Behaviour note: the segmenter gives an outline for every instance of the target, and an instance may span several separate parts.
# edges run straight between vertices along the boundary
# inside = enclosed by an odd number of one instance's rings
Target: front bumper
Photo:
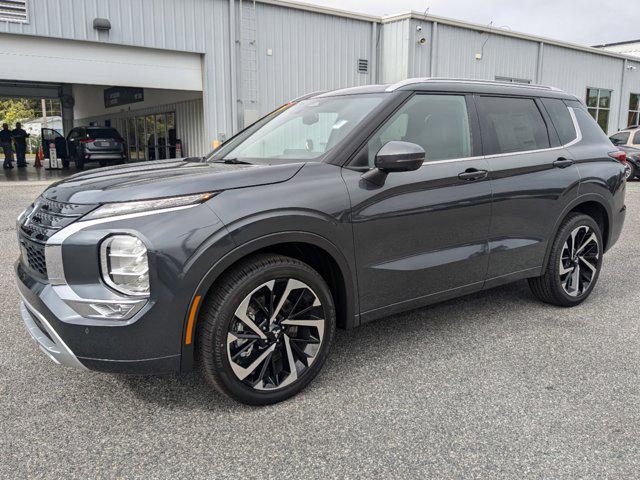
[[[133,324],[116,327],[112,326],[101,326],[98,321],[87,319],[81,325],[60,320],[67,317],[71,309],[56,294],[54,288],[31,277],[18,261],[15,267],[16,281],[21,300],[20,306],[22,318],[29,333],[44,353],[56,363],[70,367],[113,373],[156,374],[172,373],[180,370],[180,355],[176,354],[150,358],[144,355],[144,330],[140,328],[145,322],[140,319]]]
[[[36,342],[42,351],[55,363],[78,369],[86,369],[71,350],[60,337],[44,316],[39,312],[23,297],[20,303],[20,309],[22,318],[29,333]]]

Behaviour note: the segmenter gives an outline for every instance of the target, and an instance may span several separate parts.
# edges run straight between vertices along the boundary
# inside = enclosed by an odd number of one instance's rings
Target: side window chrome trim
[[[542,149],[531,150],[489,155],[485,156],[478,156],[444,160],[426,161],[422,165],[428,165],[444,163],[449,163],[476,160],[497,158],[514,156],[515,155],[522,155],[540,152],[555,151],[564,149],[572,146],[578,143],[582,140],[582,134],[573,107],[567,107],[569,111],[576,133],[576,138],[570,142],[561,146]]]

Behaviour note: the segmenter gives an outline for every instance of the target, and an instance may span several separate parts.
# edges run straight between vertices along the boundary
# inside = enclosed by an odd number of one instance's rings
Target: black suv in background
[[[58,363],[107,372],[151,373],[186,372],[199,362],[207,380],[221,392],[248,404],[268,404],[288,398],[306,386],[320,370],[329,353],[336,328],[352,328],[385,316],[526,278],[538,299],[564,308],[578,305],[590,295],[601,271],[604,253],[619,239],[625,215],[624,161],[578,99],[552,88],[473,81],[422,79],[386,86],[369,86],[313,95],[290,103],[260,120],[204,158],[168,160],[78,174],[51,186],[17,218],[21,255],[15,266],[24,323],[45,353]]]

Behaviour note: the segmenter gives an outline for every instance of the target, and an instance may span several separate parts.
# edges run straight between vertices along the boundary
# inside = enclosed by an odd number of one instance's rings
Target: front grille
[[[34,271],[46,278],[47,272],[45,254],[45,245],[48,239],[58,231],[69,225],[96,207],[97,205],[64,203],[48,199],[40,196],[26,213],[22,222],[18,225],[19,239],[22,252],[23,262]]]

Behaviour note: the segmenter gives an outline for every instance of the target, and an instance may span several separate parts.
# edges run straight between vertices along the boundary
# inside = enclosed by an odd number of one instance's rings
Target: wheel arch
[[[356,287],[354,274],[347,260],[338,247],[327,239],[314,233],[288,231],[266,235],[248,242],[233,249],[214,264],[202,279],[193,293],[189,305],[193,307],[196,297],[202,297],[195,308],[192,338],[195,338],[198,325],[198,313],[207,295],[220,277],[227,271],[246,257],[262,253],[274,253],[292,257],[307,263],[319,273],[328,284],[335,301],[337,326],[343,329],[353,328],[358,325]],[[183,324],[182,345],[182,372],[192,369],[194,353],[194,344],[186,345],[184,341],[191,311],[186,313]]]
[[[543,266],[543,275],[546,270],[554,239],[562,224],[569,214],[573,212],[579,212],[592,217],[601,228],[604,245],[604,252],[608,249],[610,241],[612,212],[605,197],[594,193],[590,193],[578,197],[566,206],[562,213],[558,218],[552,231],[553,235],[549,239],[546,250]]]

